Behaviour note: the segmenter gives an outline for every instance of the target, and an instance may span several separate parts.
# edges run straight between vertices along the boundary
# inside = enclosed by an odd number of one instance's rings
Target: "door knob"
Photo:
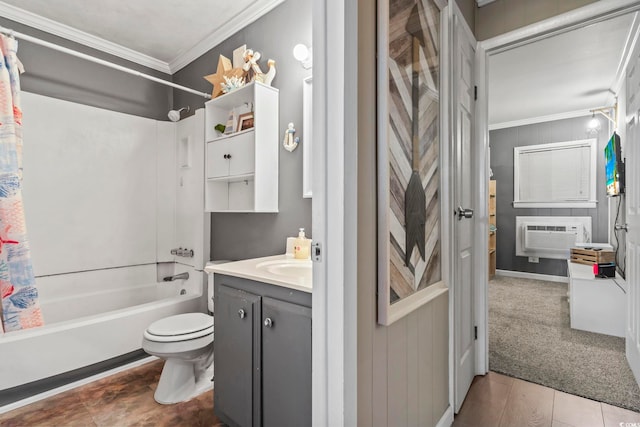
[[[270,328],[273,326],[273,322],[271,318],[266,318],[264,321],[264,326]]]
[[[238,312],[239,317],[242,319],[244,319],[246,315],[245,311],[243,310],[245,309],[240,309]]]
[[[462,220],[464,218],[468,218],[468,219],[473,217],[474,213],[473,209],[466,209],[460,206],[456,210],[455,214],[457,214],[458,218],[458,220]]]

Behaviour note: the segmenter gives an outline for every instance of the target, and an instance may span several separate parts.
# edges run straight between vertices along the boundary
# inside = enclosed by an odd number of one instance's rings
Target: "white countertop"
[[[204,272],[221,274],[248,279],[310,293],[312,292],[312,269],[304,267],[311,266],[312,260],[299,260],[295,259],[290,255],[277,255],[274,256],[250,259],[207,266]],[[299,273],[279,274],[276,269],[265,268],[265,266],[276,266],[281,263],[285,264]],[[298,266],[301,268],[294,268]]]

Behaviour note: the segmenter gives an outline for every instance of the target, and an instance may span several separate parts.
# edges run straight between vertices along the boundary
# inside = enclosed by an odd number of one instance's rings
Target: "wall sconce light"
[[[592,117],[589,121],[587,125],[587,133],[591,135],[595,135],[596,134],[600,131],[601,127],[600,121],[595,117],[595,112],[592,111]]]
[[[603,116],[613,124],[614,128],[618,129],[617,128],[617,100],[614,105],[610,107],[603,107],[597,108],[590,110],[592,117],[588,123],[587,128],[587,132],[590,134],[595,134],[601,129],[601,125],[599,120],[595,115],[596,113]],[[613,109],[613,117],[608,113]]]
[[[293,49],[293,54],[294,58],[301,62],[301,64],[304,69],[308,69],[312,68],[312,50],[303,44],[296,44]]]

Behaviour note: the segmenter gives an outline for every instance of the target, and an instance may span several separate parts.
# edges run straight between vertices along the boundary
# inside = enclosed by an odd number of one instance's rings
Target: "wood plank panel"
[[[418,412],[419,404],[418,397],[419,385],[418,381],[419,363],[418,319],[418,312],[415,311],[407,316],[407,369],[408,373],[407,378],[407,413],[408,415],[407,426],[418,426]]]
[[[436,424],[449,405],[449,377],[448,379],[449,369],[448,351],[449,341],[449,304],[448,299],[449,293],[447,292],[440,296],[431,303],[433,308],[433,341],[432,345],[433,369],[433,403],[434,417],[432,425]]]
[[[388,327],[387,364],[388,387],[387,391],[388,413],[387,425],[399,427],[408,426],[408,396],[407,385],[408,381],[407,356],[408,349],[407,334],[407,316],[395,322]]]
[[[428,304],[418,309],[418,353],[421,355],[417,371],[418,387],[418,399],[420,403],[418,410],[418,425],[423,426],[430,425],[435,417],[433,403],[434,359],[426,356],[431,354],[434,336],[433,313],[433,304]]]

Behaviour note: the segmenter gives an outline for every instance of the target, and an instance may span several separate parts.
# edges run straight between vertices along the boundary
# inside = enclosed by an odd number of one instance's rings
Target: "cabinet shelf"
[[[254,81],[239,89],[211,100],[205,103],[206,170],[205,175],[205,212],[278,212],[279,145],[278,128],[279,90]],[[232,112],[237,122],[238,116],[250,111],[254,113],[254,122],[252,128],[220,136],[214,128],[219,123],[225,124]]]
[[[496,268],[496,239],[497,239],[495,226],[496,224],[496,180],[489,180],[489,191],[488,210],[490,221],[489,219],[490,224],[494,226],[494,230],[489,232],[488,262],[489,279],[495,276]]]
[[[219,177],[211,178],[207,178],[207,182],[236,182],[252,180],[253,180],[255,176],[254,172],[249,174],[237,175]]]
[[[229,134],[222,135],[215,138],[213,138],[209,140],[206,141],[208,142],[214,142],[224,140],[229,140],[242,135],[254,132],[256,130],[253,128],[252,128],[240,131]]]

